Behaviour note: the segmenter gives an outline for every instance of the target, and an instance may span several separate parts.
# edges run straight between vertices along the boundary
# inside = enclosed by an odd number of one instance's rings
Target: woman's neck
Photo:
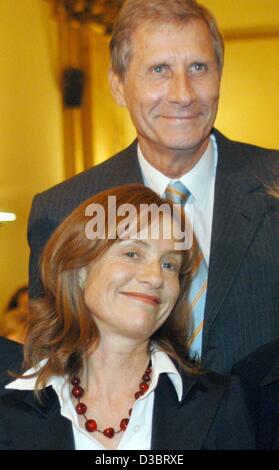
[[[108,449],[116,449],[124,433],[118,431],[123,419],[130,419],[130,413],[135,404],[136,399],[134,394],[140,390],[139,384],[146,380],[148,383],[150,379],[143,379],[150,360],[149,347],[149,341],[145,341],[137,344],[131,344],[124,338],[119,338],[114,342],[111,336],[107,342],[102,340],[97,348],[88,353],[85,370],[80,385],[86,390],[81,400],[86,406],[86,418],[83,415],[78,417],[80,425],[84,427],[84,419],[92,418],[97,424],[97,429],[103,431],[94,434],[95,439],[97,440]],[[112,439],[108,439],[102,433],[106,428],[113,428],[115,433]]]
[[[143,373],[147,367],[150,359],[149,348],[149,342],[146,341],[142,343],[133,344],[125,342],[118,338],[117,342],[110,341],[108,342],[101,341],[97,349],[88,355],[87,362],[87,367],[85,372],[87,395],[91,397],[97,394],[102,396],[106,402],[115,401],[116,396],[124,396],[137,388]]]

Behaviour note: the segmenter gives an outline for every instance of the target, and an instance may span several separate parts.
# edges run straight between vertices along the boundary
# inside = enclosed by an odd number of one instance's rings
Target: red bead
[[[148,389],[149,387],[149,386],[146,382],[142,382],[139,387],[141,392],[145,393]]]
[[[134,395],[136,400],[145,393],[141,392],[143,391],[139,391],[134,394],[136,395]]]
[[[71,382],[73,386],[78,385],[80,385],[80,379],[77,377],[73,377],[72,381]]]
[[[120,429],[123,431],[125,431],[128,425],[129,421],[129,419],[122,419],[120,423]]]
[[[87,406],[83,403],[78,403],[76,406],[76,412],[80,415],[81,415],[85,414],[87,410]]]
[[[151,374],[152,368],[150,367],[146,369],[145,373],[150,374]]]
[[[88,432],[92,432],[96,431],[97,427],[97,425],[96,421],[92,419],[88,419],[85,423],[85,427]]]
[[[150,381],[150,375],[147,373],[145,373],[142,377],[142,379],[146,382]]]
[[[110,439],[113,438],[113,437],[115,433],[114,429],[110,427],[111,428],[107,428],[103,431],[103,435]]]
[[[80,398],[84,395],[84,391],[82,387],[78,386],[74,386],[72,390],[72,394],[76,399]]]

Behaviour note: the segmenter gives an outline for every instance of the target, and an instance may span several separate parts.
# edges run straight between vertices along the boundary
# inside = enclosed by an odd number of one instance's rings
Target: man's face
[[[143,25],[136,30],[132,38],[132,58],[123,81],[112,73],[111,78],[112,89],[119,104],[127,107],[134,125],[137,129],[138,139],[143,150],[149,149],[155,152],[175,151],[183,151],[187,153],[196,152],[203,147],[208,139],[216,117],[220,85],[220,78],[212,38],[207,26],[202,20],[192,19],[184,26],[171,23],[167,25],[152,28],[149,24]]]

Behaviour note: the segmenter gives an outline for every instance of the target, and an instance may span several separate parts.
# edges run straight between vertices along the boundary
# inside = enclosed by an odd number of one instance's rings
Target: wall
[[[222,84],[220,105],[216,123],[216,127],[232,138],[272,148],[279,148],[279,134],[278,130],[279,114],[279,95],[277,88],[279,81],[279,0],[202,0],[202,3],[213,11],[226,39],[225,65]]]
[[[91,48],[93,54],[92,61],[92,116],[93,148],[94,164],[102,162],[103,160],[119,151],[131,143],[136,136],[134,128],[129,118],[128,112],[123,108],[119,107],[111,96],[108,83],[108,76],[109,60],[108,49],[109,39],[93,32]]]
[[[271,148],[279,148],[279,132],[278,128],[279,118],[279,94],[276,90],[279,83],[279,38],[272,38],[237,40],[232,40],[227,42],[225,65],[221,91],[221,97],[216,126],[231,138]]]
[[[26,240],[27,218],[33,195],[37,192],[55,184],[63,179],[63,159],[62,120],[54,61],[56,45],[55,24],[51,18],[49,6],[43,2],[36,0],[0,0],[1,21],[0,36],[0,191],[0,210],[7,210],[17,212],[17,222],[0,225],[0,310],[1,312],[9,297],[17,287],[27,282],[28,248]]]

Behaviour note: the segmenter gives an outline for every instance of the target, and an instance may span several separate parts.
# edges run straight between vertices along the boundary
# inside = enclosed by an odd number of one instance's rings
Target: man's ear
[[[118,105],[122,107],[126,107],[126,102],[124,90],[124,83],[116,73],[110,68],[109,73],[109,78],[108,76],[111,92]]]

